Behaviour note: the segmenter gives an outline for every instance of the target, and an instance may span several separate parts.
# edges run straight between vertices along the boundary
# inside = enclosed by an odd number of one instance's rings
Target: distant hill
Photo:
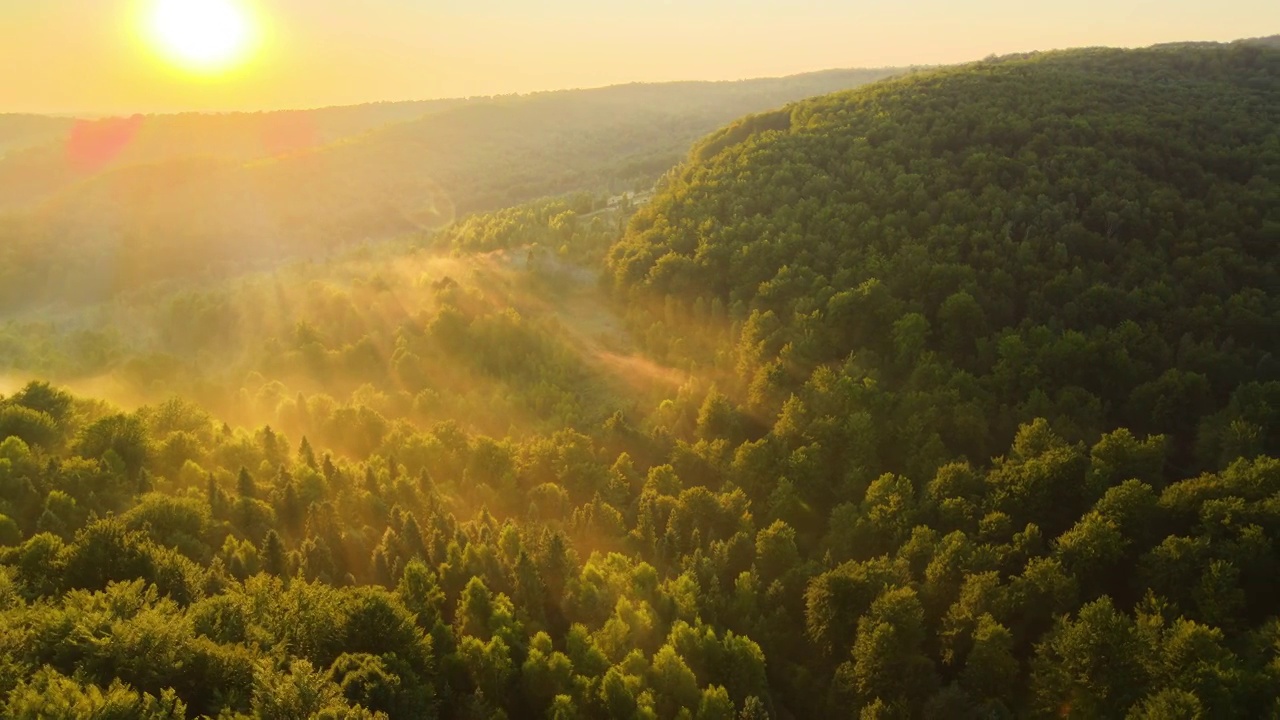
[[[240,161],[271,157],[324,145],[391,123],[415,119],[423,115],[464,104],[466,99],[408,102],[390,102],[306,110],[251,113],[191,113],[81,119],[55,118],[30,115],[0,115],[0,209],[25,207],[71,185],[116,168],[193,157],[204,157]]]
[[[506,207],[537,197],[580,190],[621,189],[650,182],[680,160],[694,140],[736,116],[837,89],[855,87],[900,72],[895,70],[826,71],[786,78],[736,82],[636,84],[597,89],[541,93],[474,103],[378,130],[347,143],[339,143],[251,169],[274,182],[301,183],[318,197],[330,198],[337,189],[325,186],[341,177],[345,183],[356,179],[367,189],[349,200],[389,203],[410,222],[433,222],[465,213]]]
[[[1280,34],[1240,40],[1236,44],[1250,45],[1277,48],[1280,48]]]
[[[92,298],[158,279],[197,276],[353,242],[439,225],[465,212],[499,208],[534,198],[580,190],[624,189],[650,183],[678,161],[695,139],[736,117],[811,96],[875,81],[900,71],[881,69],[822,72],[785,78],[736,82],[644,84],[489,99],[463,103],[333,143],[271,157],[253,159],[261,126],[233,116],[225,139],[216,142],[197,132],[191,156],[179,156],[185,131],[206,124],[219,127],[217,118],[189,117],[183,129],[161,130],[178,119],[141,120],[138,137],[155,137],[140,150],[125,150],[144,159],[131,165],[112,161],[106,171],[61,190],[34,209],[0,218],[0,235],[14,276],[0,300],[0,307],[30,305],[54,297],[65,300]],[[331,135],[340,127],[353,131],[370,118],[353,109],[354,116],[322,115]],[[21,173],[12,177],[15,187],[27,187],[31,178]],[[261,121],[290,123],[288,116],[266,116]]]
[[[66,135],[75,123],[75,119],[23,114],[0,114],[0,163],[4,162],[6,155],[24,148],[45,143]]]

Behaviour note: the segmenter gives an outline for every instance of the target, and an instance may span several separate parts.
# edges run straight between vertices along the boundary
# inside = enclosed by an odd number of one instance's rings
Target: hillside
[[[73,119],[24,114],[0,114],[0,163],[10,153],[23,148],[42,144],[66,134],[75,123]]]
[[[97,298],[153,280],[217,274],[298,255],[321,255],[334,246],[440,225],[465,212],[495,209],[539,197],[582,190],[625,189],[650,182],[676,162],[698,137],[735,117],[837,89],[852,87],[893,74],[893,70],[853,70],[732,83],[680,83],[626,86],[483,100],[436,112],[412,122],[393,124],[350,140],[246,164],[235,156],[179,158],[115,168],[57,194],[36,210],[0,218],[0,236],[12,258],[0,266],[37,270],[36,281],[0,276],[1,308],[42,303],[52,289],[65,302]]]
[[[366,176],[393,176],[384,182],[391,188],[408,187],[426,177],[446,196],[442,199],[458,214],[497,209],[539,197],[578,190],[627,189],[637,183],[647,183],[677,163],[694,141],[722,124],[747,113],[780,106],[791,101],[858,86],[904,72],[900,69],[833,70],[787,77],[730,82],[695,82],[623,85],[598,89],[539,93],[476,103],[414,122],[392,126],[351,143],[320,150],[317,158],[294,158],[292,167],[301,172],[311,161]]]
[[[824,663],[799,662],[836,705],[808,705],[808,716],[852,705],[873,716],[1058,715],[1088,717],[1253,716],[1190,680],[1161,680],[1146,623],[1185,623],[1242,647],[1272,633],[1278,607],[1261,579],[1277,568],[1274,460],[1280,452],[1280,52],[1255,45],[1205,45],[1132,51],[1087,50],[1008,58],[879,84],[744,119],[708,137],[633,221],[608,259],[612,286],[651,355],[716,383],[702,405],[676,403],[667,417],[711,446],[699,482],[729,482],[795,529],[800,558],[827,557],[805,592],[808,638],[826,653]],[[1035,592],[1060,592],[1059,620],[1026,620]],[[982,548],[991,536],[1036,548],[1014,561]],[[1213,473],[1255,472],[1259,492],[1227,488]],[[1224,615],[1213,600],[1221,571],[1238,602]],[[1044,582],[1050,565],[1066,573],[1027,596],[1019,584]],[[1245,513],[1219,527],[1216,502]],[[1104,654],[1134,674],[1111,680],[1117,670],[1088,653]],[[1261,555],[1234,554],[1257,538]],[[1004,648],[978,650],[979,634]]]
[[[52,118],[27,115],[0,115],[0,210],[28,207],[77,183],[117,168],[189,158],[216,158],[240,162],[296,152],[326,145],[388,124],[416,119],[427,114],[463,104],[468,100],[439,100],[433,101],[383,103],[293,111],[206,114],[194,113],[87,119]]]
[[[739,329],[725,339],[736,347],[725,368],[743,399],[768,422],[791,394],[814,390],[815,370],[836,366],[849,381],[873,380],[884,390],[882,455],[895,470],[924,469],[958,453],[978,463],[1009,441],[1019,423],[1043,416],[1068,440],[1087,440],[1118,425],[1171,436],[1175,473],[1216,466],[1222,454],[1241,449],[1232,422],[1267,423],[1246,411],[1262,384],[1280,379],[1280,298],[1275,293],[1280,235],[1279,53],[1252,46],[1209,46],[1132,51],[1090,50],[993,61],[835,95],[741,121],[708,138],[634,222],[611,256],[611,271],[623,297],[672,297],[688,311],[696,302],[721,304]],[[696,341],[704,328],[676,323],[662,335]],[[1254,450],[1280,451],[1273,428],[1250,441]]]
[[[1248,43],[1035,53],[902,77],[740,118],[698,140],[640,208],[607,200],[680,144],[653,131],[692,132],[747,85],[641,86],[474,103],[296,156],[247,164],[210,161],[119,170],[145,236],[150,248],[112,267],[119,226],[83,224],[82,274],[66,275],[39,250],[0,245],[0,293],[19,306],[26,292],[95,277],[105,302],[12,320],[0,328],[0,715],[141,717],[548,718],[755,720],[806,718],[1255,718],[1280,716],[1280,355],[1280,49]],[[248,240],[219,245],[247,219],[200,214],[204,184],[216,177],[221,212],[245,211],[269,233],[275,216],[249,198],[320,186],[304,221],[329,223],[366,209],[326,201],[431,202],[411,234],[222,279],[199,273],[212,247],[243,268]],[[454,212],[584,184],[598,191],[452,218]],[[106,213],[116,197],[96,183],[58,201]],[[162,227],[180,228],[203,245],[172,245]],[[104,403],[105,388],[133,395],[127,410]],[[152,283],[179,268],[204,283]],[[333,226],[334,249],[366,231]],[[757,87],[782,104],[788,80]],[[254,256],[286,255],[301,234]],[[27,377],[62,379],[77,395]]]

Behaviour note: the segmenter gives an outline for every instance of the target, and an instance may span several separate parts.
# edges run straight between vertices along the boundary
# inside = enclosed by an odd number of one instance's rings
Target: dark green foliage
[[[793,105],[787,113],[754,118],[707,140],[633,221],[608,263],[621,298],[638,305],[659,300],[685,307],[714,300],[736,310],[738,358],[715,358],[738,378],[738,395],[771,409],[791,394],[810,395],[815,370],[850,359],[843,371],[852,381],[881,380],[885,394],[873,408],[883,459],[896,469],[927,468],[932,452],[982,462],[1008,442],[1017,426],[1039,415],[1068,442],[1091,439],[1116,426],[1169,437],[1168,471],[1221,467],[1222,459],[1273,448],[1273,401],[1262,388],[1280,378],[1280,308],[1275,293],[1280,153],[1274,141],[1280,106],[1280,57],[1274,51],[1242,45],[1134,51],[1089,50],[990,62],[912,77]],[[705,323],[672,322],[667,312],[660,356],[676,341],[695,349]]]
[[[81,457],[121,463],[126,471],[133,476],[140,472],[147,459],[150,449],[145,427],[142,421],[136,416],[120,414],[103,418],[85,428],[82,432],[77,444],[77,452]]]
[[[0,437],[17,437],[29,445],[48,447],[57,440],[57,429],[54,419],[46,413],[16,404],[11,404],[0,408]]]

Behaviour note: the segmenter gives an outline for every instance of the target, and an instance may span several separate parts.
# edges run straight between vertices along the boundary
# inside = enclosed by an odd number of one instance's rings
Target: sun
[[[170,62],[187,70],[204,74],[222,72],[246,61],[252,53],[257,33],[257,29],[252,12],[239,0],[154,0],[146,17],[147,34],[155,49]]]

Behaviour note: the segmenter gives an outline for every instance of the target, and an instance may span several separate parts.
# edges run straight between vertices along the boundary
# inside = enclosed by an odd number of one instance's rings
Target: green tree
[[[1108,597],[1081,607],[1075,619],[1062,618],[1038,648],[1032,666],[1031,683],[1036,711],[1046,713],[1068,712],[1072,717],[1122,717],[1144,694],[1148,679],[1144,666],[1147,652],[1131,620],[1116,609]]]
[[[91,424],[82,431],[76,445],[76,453],[84,458],[102,459],[110,452],[120,458],[131,477],[136,477],[146,462],[150,452],[150,445],[145,426],[137,416],[119,414],[106,417]]]
[[[877,700],[893,706],[908,706],[932,693],[938,682],[932,662],[924,653],[926,634],[923,609],[913,589],[895,588],[886,591],[873,602],[867,614],[859,620],[851,660],[841,665],[837,672],[837,687],[862,706],[873,705]]]

